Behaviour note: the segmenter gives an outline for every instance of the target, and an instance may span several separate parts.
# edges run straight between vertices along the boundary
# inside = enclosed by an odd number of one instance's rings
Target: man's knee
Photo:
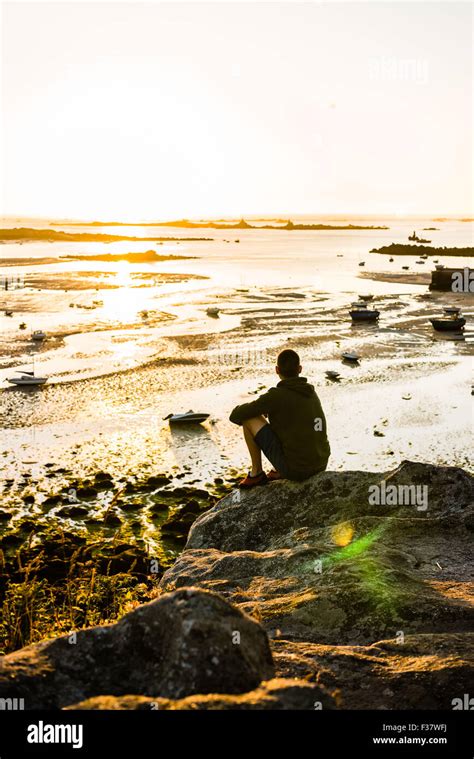
[[[260,429],[268,423],[265,417],[259,416],[248,419],[243,422],[243,426],[251,433],[253,437],[258,433]]]

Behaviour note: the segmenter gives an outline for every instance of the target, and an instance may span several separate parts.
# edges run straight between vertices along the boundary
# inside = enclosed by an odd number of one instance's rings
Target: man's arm
[[[232,411],[229,418],[231,422],[240,425],[248,419],[262,415],[266,415],[270,412],[272,405],[272,398],[273,394],[271,390],[260,396],[254,401],[236,406]]]

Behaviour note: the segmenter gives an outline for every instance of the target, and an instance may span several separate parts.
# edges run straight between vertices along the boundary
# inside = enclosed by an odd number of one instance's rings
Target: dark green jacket
[[[291,479],[304,479],[317,472],[325,469],[330,453],[330,447],[327,437],[326,422],[320,401],[313,386],[303,377],[295,377],[282,380],[274,387],[254,401],[236,406],[230,414],[230,421],[240,425],[246,420],[259,415],[266,415],[271,426],[281,442]]]

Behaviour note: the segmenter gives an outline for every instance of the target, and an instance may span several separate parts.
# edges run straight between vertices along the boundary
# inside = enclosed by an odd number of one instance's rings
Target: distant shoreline
[[[320,224],[304,224],[300,223],[296,224],[289,220],[278,225],[267,224],[251,225],[243,219],[234,224],[209,221],[197,222],[190,221],[186,219],[181,220],[156,222],[129,223],[113,221],[107,222],[96,221],[90,222],[72,222],[66,226],[89,227],[111,227],[115,226],[122,227],[167,227],[191,229],[241,230],[248,229],[284,230],[289,231],[307,230],[326,231],[334,230],[338,231],[343,230],[389,230],[388,226],[358,225],[348,224],[342,225]]]
[[[17,241],[76,242],[115,242],[122,241],[145,242],[170,242],[213,241],[213,238],[193,237],[182,238],[176,237],[143,237],[85,233],[70,233],[61,231],[44,229],[23,228],[4,229],[0,229],[0,240],[13,242]]]

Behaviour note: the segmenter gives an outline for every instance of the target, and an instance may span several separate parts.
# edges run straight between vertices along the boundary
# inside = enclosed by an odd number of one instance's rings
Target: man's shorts
[[[267,422],[257,433],[254,439],[258,446],[273,466],[283,477],[287,478],[289,474],[281,442],[271,426]]]

